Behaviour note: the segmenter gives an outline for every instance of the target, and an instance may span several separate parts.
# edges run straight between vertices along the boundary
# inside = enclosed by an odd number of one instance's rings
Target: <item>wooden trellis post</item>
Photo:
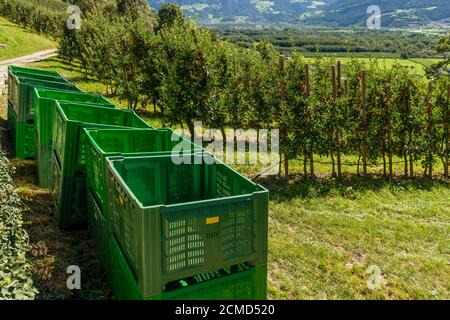
[[[309,66],[307,63],[305,66],[305,72],[306,92],[306,97],[309,97],[311,93],[310,80],[310,75]],[[314,159],[313,144],[312,142],[310,147],[311,147],[309,151],[310,173],[311,177],[313,178],[315,177],[314,168]]]
[[[388,153],[389,179],[392,180],[393,178],[393,154],[392,127],[392,98],[391,83],[389,79],[389,81],[386,94],[388,106],[387,110],[387,114],[388,120],[387,119],[388,126],[387,130],[388,138]]]
[[[335,139],[337,158],[337,174],[338,178],[340,178],[342,174],[341,165],[341,156],[340,135],[341,137],[340,125],[339,121],[336,121],[335,126],[336,124],[335,131]],[[336,67],[332,65],[332,76],[333,94],[333,99],[335,104],[337,99],[340,94],[340,62],[338,63],[337,74],[337,80],[336,77]],[[333,174],[335,174],[334,167],[333,165]]]
[[[409,173],[410,177],[414,177],[414,159],[412,149],[411,151],[411,146],[413,138],[413,133],[410,127],[408,132],[409,138],[409,158]],[[412,84],[411,80],[408,80],[408,102],[407,100],[408,108],[408,115],[412,115],[412,109],[411,90]]]
[[[337,95],[339,98],[342,94],[341,77],[341,63],[339,60],[337,63]]]
[[[280,99],[282,103],[286,101],[286,96],[285,75],[285,59],[283,55],[280,55],[279,60],[280,83]],[[286,151],[284,153],[284,164],[285,178],[288,179],[289,177],[289,157]],[[287,137],[287,132],[284,128],[281,133],[282,137]],[[281,175],[281,171],[280,169],[280,173]],[[281,112],[283,112],[282,109]]]
[[[444,145],[445,143],[444,150],[444,175],[447,179],[449,176],[449,144],[448,140],[449,134],[449,113],[448,106],[450,102],[450,85],[448,85],[447,90],[447,102],[445,105],[443,112],[444,134],[444,140],[445,138]]]
[[[428,137],[430,140],[432,133],[432,127],[433,125],[432,120],[433,122],[432,115],[433,110],[432,101],[432,96],[433,86],[431,82],[428,85],[428,99],[426,108],[428,123],[427,129],[428,133]],[[432,162],[433,158],[432,145],[432,141],[428,141],[428,155],[427,155],[429,163],[428,172],[429,177],[431,178],[433,173],[433,164]]]
[[[367,159],[368,155],[367,136],[367,132],[366,128],[367,124],[367,120],[366,99],[366,75],[365,71],[362,71],[361,76],[361,119],[363,130],[363,139],[364,139],[362,148],[363,148],[362,152],[363,170],[363,174],[367,176]]]

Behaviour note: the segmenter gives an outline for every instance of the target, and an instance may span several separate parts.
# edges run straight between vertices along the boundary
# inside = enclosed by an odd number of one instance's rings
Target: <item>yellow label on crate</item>
[[[214,217],[212,217],[206,218],[206,223],[207,225],[219,223],[220,221],[220,217],[218,216]]]

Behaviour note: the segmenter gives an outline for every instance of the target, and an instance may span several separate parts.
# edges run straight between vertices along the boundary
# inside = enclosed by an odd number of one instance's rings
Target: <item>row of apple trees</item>
[[[419,169],[414,164],[421,162],[421,173],[432,176],[437,164],[444,167],[444,174],[448,176],[449,138],[449,77],[444,72],[429,79],[410,75],[408,70],[399,65],[387,68],[381,66],[377,60],[363,62],[354,60],[344,65],[332,59],[307,60],[293,49],[288,56],[280,56],[269,42],[256,43],[252,48],[242,48],[218,37],[214,32],[202,28],[185,18],[177,5],[166,4],[156,13],[149,8],[146,1],[119,0],[114,2],[100,1],[84,4],[80,29],[71,30],[63,28],[60,38],[60,55],[68,61],[77,65],[86,75],[106,84],[108,93],[122,97],[133,110],[152,107],[163,115],[166,124],[187,127],[193,134],[195,121],[202,121],[204,126],[224,130],[228,128],[280,129],[281,162],[288,175],[290,160],[302,159],[304,174],[314,175],[314,155],[328,156],[332,175],[340,177],[343,173],[344,159],[355,158],[358,172],[365,174],[372,163],[383,162],[383,175],[392,176],[398,157],[404,163],[404,175],[416,175]]]

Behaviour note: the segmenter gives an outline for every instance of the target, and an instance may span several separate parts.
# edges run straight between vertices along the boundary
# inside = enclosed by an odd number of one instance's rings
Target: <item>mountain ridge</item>
[[[201,25],[284,25],[343,27],[364,27],[369,16],[366,9],[371,5],[378,5],[381,10],[381,27],[394,28],[420,28],[427,27],[450,28],[450,0],[444,0],[304,0],[269,1],[265,0],[173,0],[169,1],[161,0],[149,0],[151,7],[157,10],[162,4],[170,2],[178,4],[187,15],[198,20]]]

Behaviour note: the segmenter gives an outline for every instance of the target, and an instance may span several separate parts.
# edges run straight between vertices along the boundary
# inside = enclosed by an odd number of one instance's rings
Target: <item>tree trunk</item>
[[[410,152],[409,157],[410,166],[409,170],[410,174],[410,177],[413,177],[414,175],[414,161],[413,156]]]
[[[224,158],[224,162],[226,161],[225,156],[226,156],[227,140],[225,129],[226,128],[222,127],[220,129],[222,135],[223,141],[222,139],[223,143],[223,150]]]
[[[285,178],[286,180],[289,179],[289,158],[287,154],[285,154],[284,157],[284,164],[285,174]]]
[[[338,178],[341,178],[342,174],[341,156],[341,145],[340,138],[341,134],[340,133],[340,129],[338,129],[337,132],[337,140],[336,138],[337,146],[337,162]]]
[[[193,123],[189,122],[186,122],[188,123],[188,128],[191,136],[191,140],[194,141],[195,141],[195,128]]]
[[[429,166],[429,177],[432,178],[433,174],[433,163],[434,162],[430,161]],[[431,158],[430,160],[432,160]]]
[[[364,141],[363,152],[363,174],[366,175],[367,175],[367,146],[365,142]]]
[[[333,152],[330,153],[332,164],[332,177],[336,177],[336,174],[335,161]]]
[[[304,172],[304,176],[306,177],[308,173],[307,167],[308,159],[308,155],[306,147],[304,150],[304,161],[303,166],[304,166],[303,170]]]
[[[360,173],[360,168],[361,154],[359,154],[357,162],[357,174],[359,177]]]
[[[389,158],[388,162],[389,160],[389,177],[392,181],[393,177],[393,155],[392,148],[390,148],[388,158]]]
[[[448,178],[449,174],[448,169],[448,157],[446,160],[445,157],[442,161],[444,168],[444,177],[447,178]]]
[[[405,177],[408,177],[408,160],[406,150],[404,153],[404,173]]]
[[[278,168],[279,166],[278,171],[278,177],[281,178],[282,170],[282,154],[280,151],[279,156],[279,163]]]

